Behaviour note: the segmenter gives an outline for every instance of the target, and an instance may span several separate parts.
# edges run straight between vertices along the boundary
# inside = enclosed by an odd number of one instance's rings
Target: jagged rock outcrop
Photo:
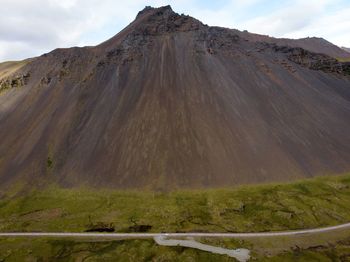
[[[237,30],[235,30],[240,36],[252,42],[262,42],[266,43],[275,44],[281,46],[294,47],[292,48],[298,47],[314,53],[324,54],[331,57],[341,60],[346,60],[350,59],[350,53],[322,38],[314,37],[309,37],[298,39],[276,38],[264,35],[255,34],[245,31],[241,32]]]
[[[341,62],[334,58],[328,56],[324,54],[317,53],[313,53],[302,48],[298,47],[293,48],[286,46],[279,46],[274,44],[260,43],[264,47],[259,50],[261,51],[269,48],[276,52],[280,52],[286,55],[286,58],[290,61],[302,66],[313,70],[317,70],[322,71],[328,73],[334,73],[350,77],[350,62]]]
[[[177,14],[169,6],[160,8],[147,8],[139,13],[135,21],[114,37],[94,47],[58,49],[34,59],[11,76],[30,74],[25,88],[14,89],[16,92],[2,92],[0,99],[0,176],[1,186],[6,187],[19,180],[34,185],[53,182],[68,186],[90,185],[104,187],[124,188],[173,189],[179,187],[225,187],[239,184],[290,180],[318,175],[339,173],[350,170],[350,84],[347,63],[341,63],[330,57],[301,49],[252,39],[235,30],[207,26],[192,17]]]

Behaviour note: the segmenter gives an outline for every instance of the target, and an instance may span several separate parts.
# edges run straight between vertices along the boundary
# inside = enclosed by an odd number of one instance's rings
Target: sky
[[[76,46],[96,45],[108,39],[117,33],[134,20],[138,12],[146,6],[157,7],[167,5],[171,5],[174,11],[192,16],[211,26],[222,26],[276,37],[299,38],[311,36],[322,37],[339,46],[350,47],[350,0],[221,0],[164,0],[127,0],[123,1],[117,0],[0,0],[1,7],[0,26],[0,61],[19,60],[40,55],[56,48],[60,48]]]

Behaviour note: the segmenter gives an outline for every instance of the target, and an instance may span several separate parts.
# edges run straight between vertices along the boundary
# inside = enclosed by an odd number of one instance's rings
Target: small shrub
[[[47,158],[47,167],[48,169],[52,169],[53,165],[53,162],[50,156]]]

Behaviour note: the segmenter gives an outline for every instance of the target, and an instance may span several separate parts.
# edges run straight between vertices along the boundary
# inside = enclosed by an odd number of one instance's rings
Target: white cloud
[[[133,20],[137,13],[146,5],[159,6],[171,4],[176,12],[192,15],[207,24],[248,30],[253,32],[281,37],[292,37],[321,36],[339,45],[350,46],[349,30],[350,26],[350,5],[330,11],[330,6],[345,0],[288,0],[281,6],[267,14],[259,12],[258,7],[264,4],[269,5],[270,1],[264,0],[229,0],[219,1],[223,5],[213,8],[213,2],[194,0],[130,0],[122,2],[113,0],[1,0],[0,33],[0,61],[18,59],[39,55],[58,47],[68,47],[78,45],[94,45],[107,39],[115,34]]]
[[[241,24],[249,30],[253,32],[259,32],[259,33],[272,35],[278,37],[284,37],[288,35],[295,34],[304,29],[307,28],[316,21],[317,22],[321,19],[322,21],[324,14],[325,10],[331,1],[329,0],[316,0],[303,1],[299,0],[297,1],[291,2],[275,12],[268,15],[262,16],[257,17],[248,21],[245,21]]]
[[[33,0],[29,1],[25,0],[1,0],[2,14],[0,17],[0,55],[0,61],[25,58],[34,54],[38,55],[58,47],[67,47],[75,45],[96,44],[94,41],[82,40],[83,36],[91,32],[91,39],[94,33],[110,23],[120,23],[123,27],[135,17],[135,11],[144,6],[140,1],[129,1],[122,4],[116,4],[116,1],[110,0],[105,1],[95,0]],[[122,28],[118,25],[114,33]],[[16,47],[11,50],[11,44],[15,44]]]
[[[285,34],[286,37],[290,37],[297,38],[304,37],[308,35],[313,35],[322,37],[340,46],[350,46],[350,7],[340,10],[334,11],[329,14],[321,16],[316,18],[307,26],[298,31]]]

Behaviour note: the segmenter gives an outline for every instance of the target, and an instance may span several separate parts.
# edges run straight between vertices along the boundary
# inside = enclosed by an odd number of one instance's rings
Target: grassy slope
[[[0,79],[6,77],[11,74],[13,73],[25,65],[29,62],[30,62],[30,59],[25,59],[27,60],[19,61],[13,61],[0,63]]]
[[[89,189],[65,189],[54,187],[41,191],[37,190],[20,196],[10,192],[4,193],[0,201],[0,231],[67,231],[82,232],[97,224],[113,225],[117,232],[131,232],[134,225],[151,225],[152,232],[171,231],[212,231],[218,232],[235,231],[240,232],[282,230],[302,228],[310,228],[338,224],[350,221],[350,174],[341,176],[320,178],[288,184],[239,187],[235,189],[180,191],[167,193],[95,190]],[[140,261],[182,261],[186,260],[203,261],[233,261],[230,258],[184,248],[159,247],[151,240],[125,240],[105,242],[89,241],[77,241],[40,239],[34,240],[12,239],[0,239],[0,261],[21,261],[23,257],[41,258],[45,261],[61,260],[66,261],[89,257],[94,261],[112,261],[116,256],[122,261],[131,261],[136,258]],[[350,255],[350,231],[334,234],[333,238],[328,233],[322,236],[302,237],[283,239],[271,238],[267,240],[251,239],[245,241],[218,239],[201,239],[201,241],[230,248],[243,246],[253,250],[254,256],[263,261],[270,254],[269,261],[340,261]]]
[[[350,62],[350,58],[336,58],[338,61],[343,62]]]

